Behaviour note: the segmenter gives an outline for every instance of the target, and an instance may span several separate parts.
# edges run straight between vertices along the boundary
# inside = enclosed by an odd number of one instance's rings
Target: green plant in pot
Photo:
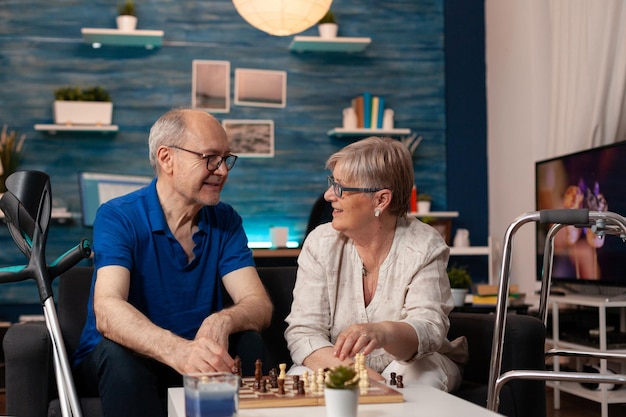
[[[335,17],[332,11],[328,10],[324,16],[319,20],[317,25],[320,37],[323,38],[336,38],[338,30],[338,25]]]
[[[354,366],[349,366],[342,365],[334,367],[327,371],[324,384],[325,388],[324,393],[327,417],[356,417],[357,413],[359,394],[359,375]]]
[[[136,8],[133,0],[127,0],[120,3],[119,2],[118,9],[119,15],[132,16],[136,16]]]
[[[116,22],[117,26],[120,31],[134,31],[137,25],[136,8],[133,0],[125,0],[118,4],[118,15],[116,18]]]
[[[53,108],[55,124],[62,125],[111,125],[113,105],[110,95],[103,87],[99,86],[84,88],[72,86],[57,88],[54,92],[54,99]]]
[[[472,284],[472,280],[466,266],[459,266],[455,264],[449,267],[447,272],[454,301],[454,305],[458,307],[464,305],[466,296]]]
[[[22,150],[26,138],[25,133],[18,137],[17,131],[9,131],[7,125],[4,125],[0,135],[0,193],[6,192],[5,180],[10,175],[16,171],[22,158]]]

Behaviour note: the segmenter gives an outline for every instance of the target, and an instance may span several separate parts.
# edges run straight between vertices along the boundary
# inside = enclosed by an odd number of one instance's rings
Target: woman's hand
[[[342,361],[348,358],[354,357],[359,352],[367,355],[376,349],[384,346],[384,340],[385,336],[380,325],[373,323],[368,323],[366,324],[357,324],[351,325],[340,333],[335,344],[333,354]]]

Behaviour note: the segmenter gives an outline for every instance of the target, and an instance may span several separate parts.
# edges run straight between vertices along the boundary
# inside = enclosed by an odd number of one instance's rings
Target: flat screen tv
[[[599,211],[611,211],[626,217],[626,141],[536,162],[535,172],[536,184],[536,210],[550,209],[583,208]],[[601,286],[611,286],[626,287],[626,245],[618,236],[610,235],[603,239],[597,238],[589,229],[567,226],[558,232],[554,240],[553,286],[562,283],[593,284]],[[544,245],[547,232],[551,225],[544,225],[537,223],[536,243],[537,247],[537,279],[541,279]]]

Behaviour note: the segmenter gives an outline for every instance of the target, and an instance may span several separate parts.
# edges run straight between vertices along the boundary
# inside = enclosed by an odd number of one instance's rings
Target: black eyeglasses
[[[344,191],[353,192],[365,193],[369,193],[376,192],[383,189],[377,188],[363,188],[345,187],[341,185],[335,181],[334,177],[328,175],[328,188],[332,187],[335,194],[338,198],[341,198]]]
[[[202,159],[206,159],[206,166],[207,170],[212,171],[218,170],[222,163],[224,162],[227,169],[229,171],[233,168],[237,160],[238,156],[234,155],[228,155],[224,156],[218,155],[211,155],[193,151],[181,147],[168,145],[168,147],[174,148],[180,150],[197,155]]]

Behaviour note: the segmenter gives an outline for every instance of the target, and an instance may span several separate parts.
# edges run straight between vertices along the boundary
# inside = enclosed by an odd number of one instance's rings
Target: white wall
[[[508,226],[521,214],[535,209],[534,182],[534,162],[545,157],[537,154],[544,151],[540,144],[545,140],[548,130],[549,96],[549,41],[547,33],[548,6],[541,0],[486,0],[485,4],[488,129],[488,142],[490,234],[497,251],[496,259],[500,260],[502,243]],[[535,268],[535,224],[527,224],[515,233],[513,242],[511,282],[519,284],[522,291],[530,297],[537,287]]]

